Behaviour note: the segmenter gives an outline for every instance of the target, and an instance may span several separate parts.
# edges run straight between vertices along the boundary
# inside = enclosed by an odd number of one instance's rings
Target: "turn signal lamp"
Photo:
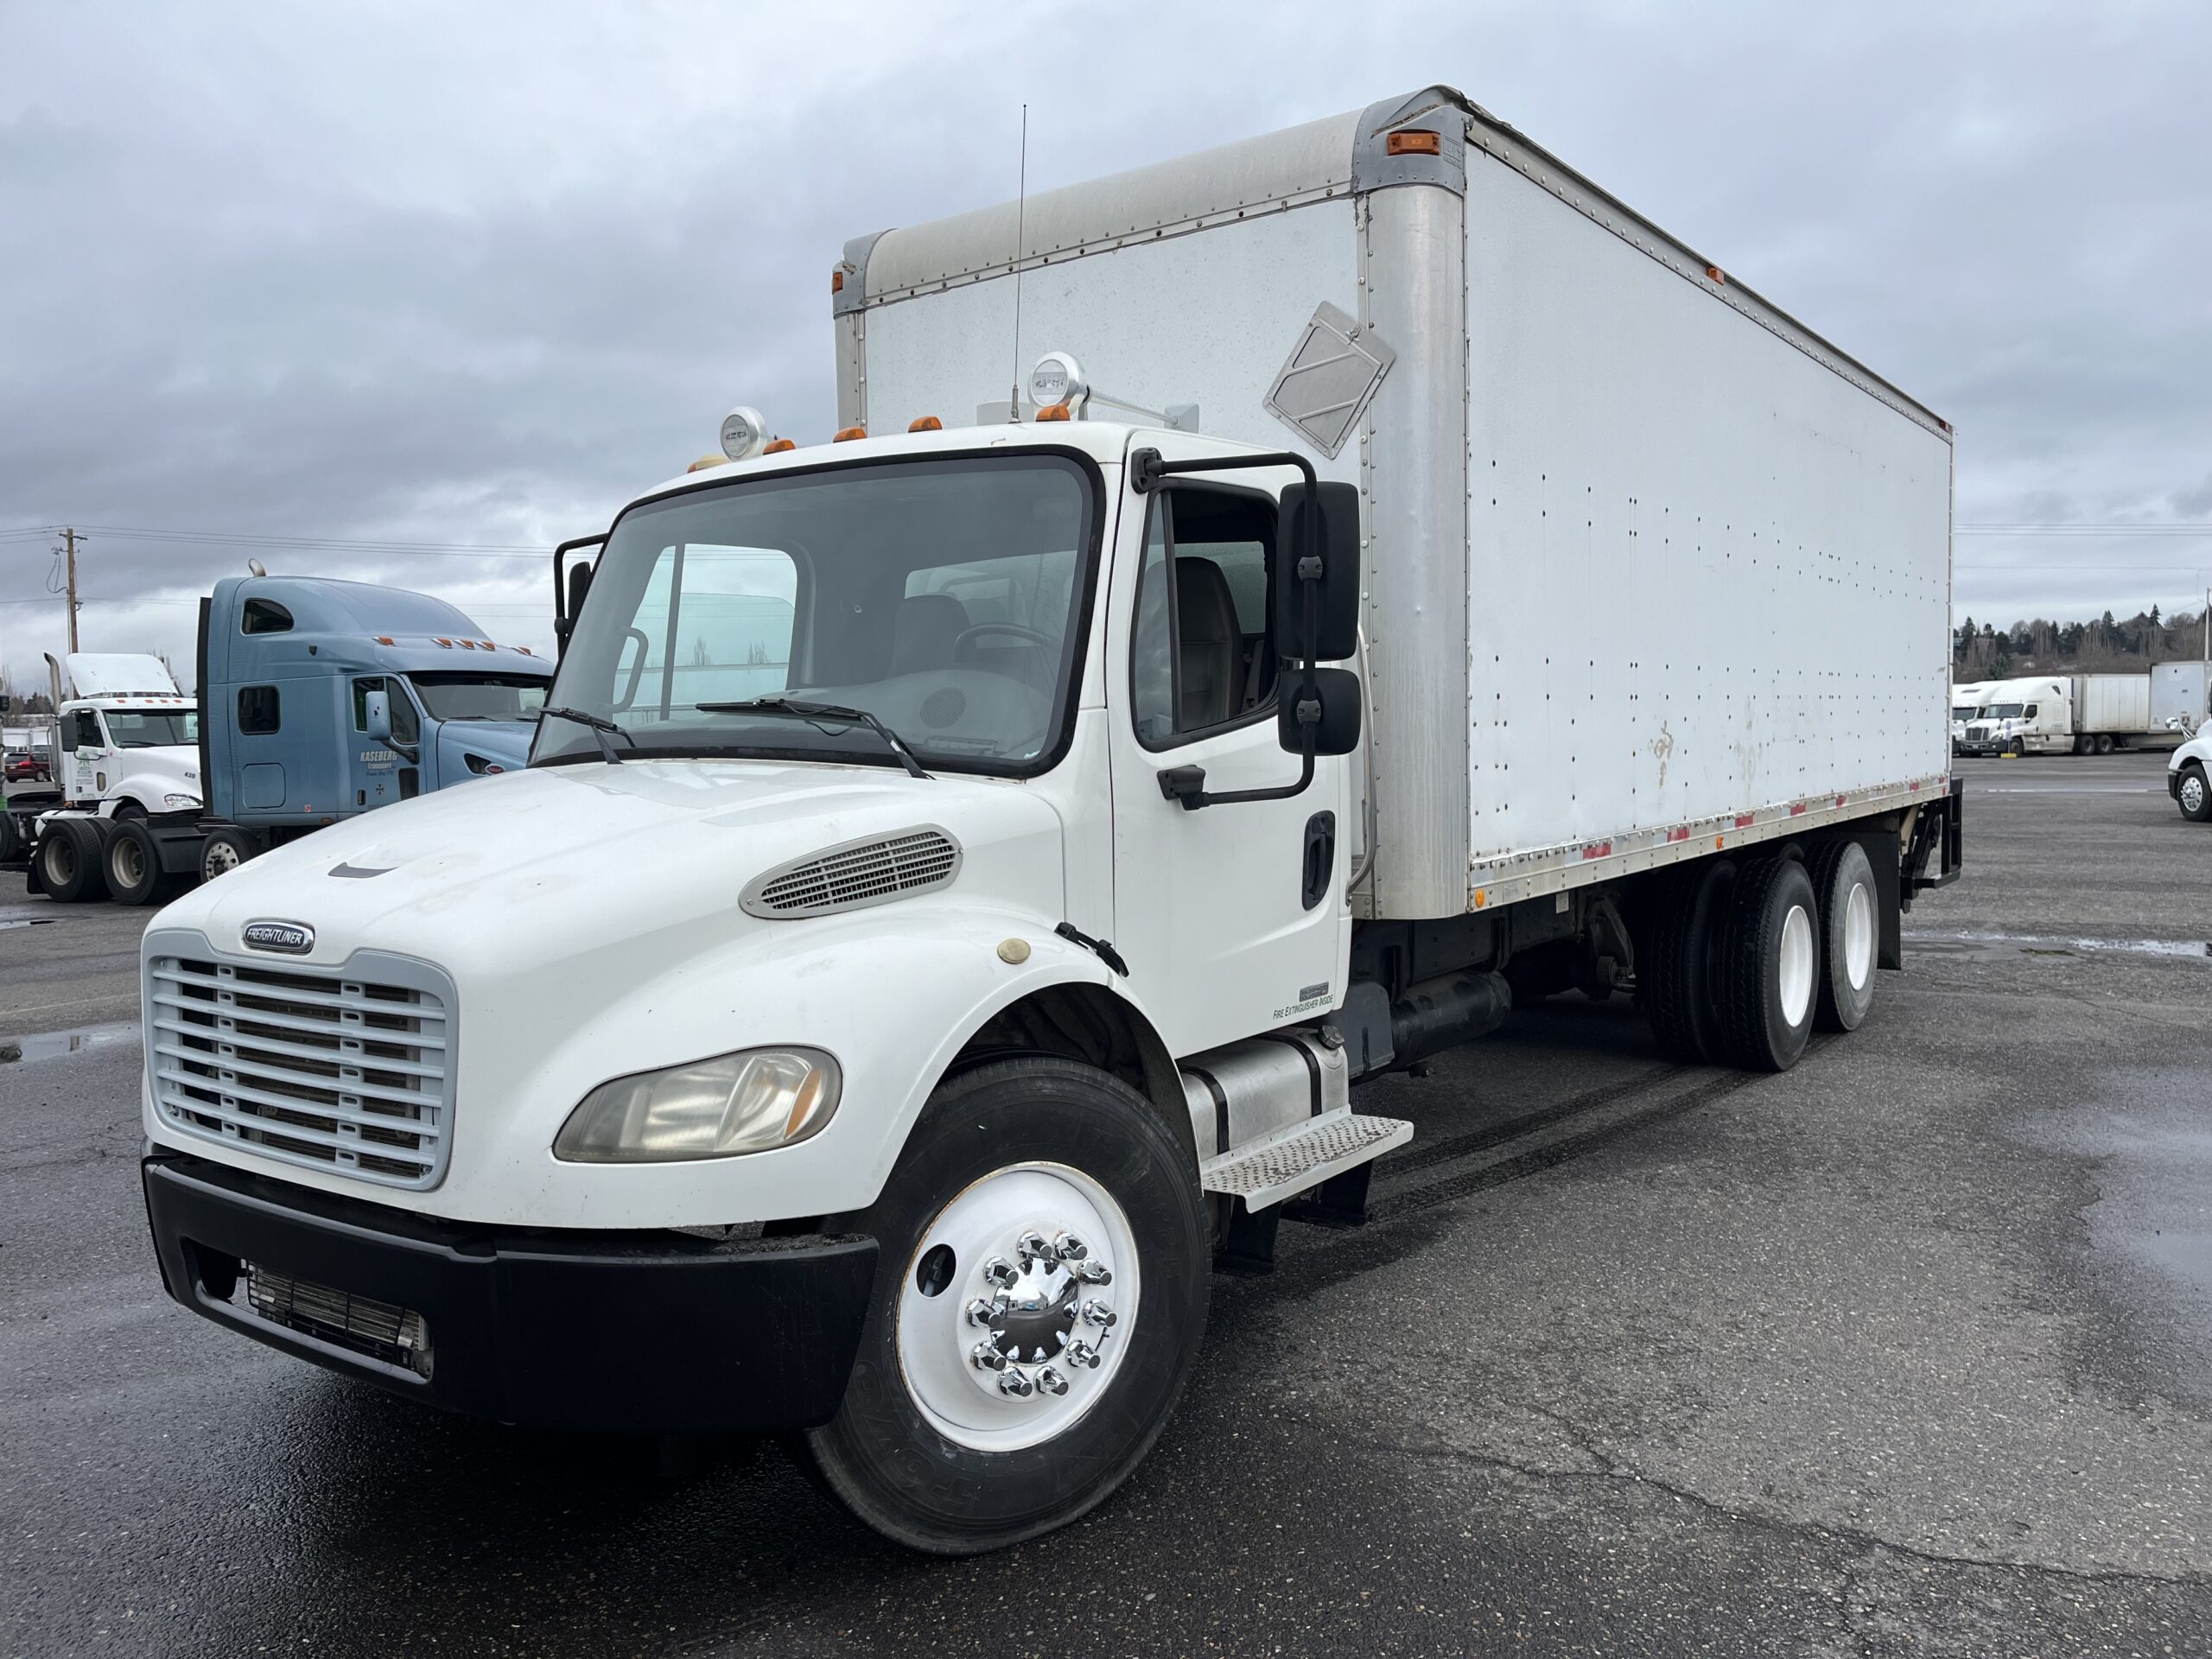
[[[834,435],[833,442],[839,442],[865,439],[868,435],[865,426],[855,425],[839,429]]]
[[[1386,142],[1386,153],[1390,156],[1412,155],[1441,156],[1441,136],[1434,130],[1410,130],[1389,133]]]
[[[911,421],[908,429],[910,433],[943,430],[943,423],[938,416],[925,415]]]

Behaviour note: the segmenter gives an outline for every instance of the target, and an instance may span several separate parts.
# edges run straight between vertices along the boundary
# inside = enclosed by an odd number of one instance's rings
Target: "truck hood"
[[[471,720],[443,722],[439,728],[437,741],[441,764],[438,777],[448,783],[466,779],[479,770],[467,764],[472,755],[503,772],[521,770],[526,763],[536,729],[534,723],[522,721]]]
[[[198,749],[190,746],[164,746],[121,750],[110,763],[118,787],[110,793],[129,789],[132,785],[156,788],[162,785],[200,797]]]
[[[926,780],[869,768],[744,760],[599,763],[515,771],[378,810],[281,847],[188,893],[163,912],[156,925],[198,927],[218,950],[245,953],[240,931],[251,920],[302,923],[315,933],[310,951],[289,959],[334,967],[361,947],[397,952],[439,963],[467,987],[472,972],[494,981],[513,972],[518,959],[582,958],[650,938],[671,968],[746,930],[804,925],[746,916],[739,895],[757,875],[798,859],[868,836],[936,826],[961,845],[963,858],[952,896],[1058,918],[1065,913],[1060,824],[1054,810],[1020,783],[939,775]]]

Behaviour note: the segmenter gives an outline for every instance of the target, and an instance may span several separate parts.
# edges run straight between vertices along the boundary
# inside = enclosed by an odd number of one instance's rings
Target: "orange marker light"
[[[1390,156],[1410,155],[1441,156],[1441,136],[1434,130],[1411,130],[1394,132],[1389,134],[1386,143],[1386,153]]]
[[[830,282],[830,288],[833,295],[842,292],[844,280],[842,269],[833,269]]]
[[[376,643],[385,645],[392,645],[395,642],[393,638],[389,636],[374,636]]]
[[[771,454],[788,452],[797,448],[796,442],[787,439],[779,438],[769,442],[763,450],[763,454]]]
[[[1724,271],[1716,265],[1708,264],[1705,269],[1705,273],[1711,281],[1719,285],[1726,285],[1726,278]]]
[[[864,426],[856,425],[839,429],[834,435],[833,442],[840,442],[866,439],[868,434]]]
[[[1071,419],[1070,411],[1065,404],[1053,404],[1039,410],[1034,418],[1037,423],[1057,422],[1065,422]]]
[[[908,429],[910,433],[942,430],[944,427],[941,420],[934,416],[922,416],[911,422]]]

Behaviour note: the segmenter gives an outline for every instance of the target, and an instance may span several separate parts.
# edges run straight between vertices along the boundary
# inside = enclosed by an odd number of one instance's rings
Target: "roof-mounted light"
[[[751,406],[740,405],[733,408],[724,417],[720,427],[720,443],[722,453],[729,461],[741,461],[752,458],[761,452],[768,439],[765,417],[759,410]]]
[[[1089,383],[1075,358],[1066,353],[1052,352],[1040,358],[1032,370],[1027,390],[1031,403],[1040,410],[1057,406],[1078,411],[1091,393]]]

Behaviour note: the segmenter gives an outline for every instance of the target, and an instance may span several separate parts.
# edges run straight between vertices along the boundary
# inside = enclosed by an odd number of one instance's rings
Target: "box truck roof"
[[[840,315],[1007,275],[1018,263],[1025,271],[1138,243],[1153,242],[1402,182],[1445,182],[1463,189],[1467,146],[1495,157],[1678,273],[1707,286],[1731,305],[1898,410],[1948,435],[1948,423],[1649,220],[1451,87],[1434,86],[1412,95],[1382,99],[1367,108],[1084,183],[912,226],[878,232],[850,240],[833,276],[832,312]],[[1438,141],[1433,154],[1405,146],[1409,124]],[[1029,343],[1031,354],[1056,342]]]

